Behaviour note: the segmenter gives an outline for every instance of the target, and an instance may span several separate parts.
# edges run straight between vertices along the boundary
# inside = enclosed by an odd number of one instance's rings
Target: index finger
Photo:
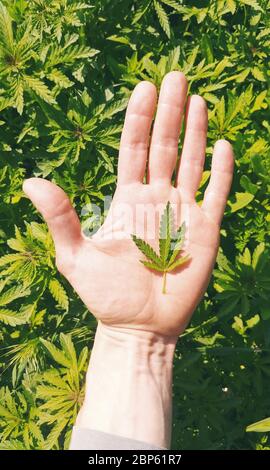
[[[145,172],[148,153],[151,126],[156,104],[157,94],[155,85],[147,81],[141,81],[135,88],[130,98],[127,109],[120,144],[118,167],[118,183],[125,184],[135,182],[142,182]]]

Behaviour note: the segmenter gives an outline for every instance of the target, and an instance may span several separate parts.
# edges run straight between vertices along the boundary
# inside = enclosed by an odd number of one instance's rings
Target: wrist
[[[146,331],[123,328],[115,328],[99,322],[86,379],[86,393],[84,403],[77,419],[76,426],[87,427],[140,440],[164,447],[169,446],[171,422],[171,380],[173,359],[176,341],[176,337],[169,337]]]
[[[145,330],[130,328],[124,328],[107,325],[99,321],[95,337],[95,348],[97,349],[103,354],[107,353],[107,350],[116,354],[120,354],[131,360],[134,360],[134,367],[138,364],[148,366],[161,363],[171,365],[173,361],[174,352],[177,339],[175,336],[165,336]]]

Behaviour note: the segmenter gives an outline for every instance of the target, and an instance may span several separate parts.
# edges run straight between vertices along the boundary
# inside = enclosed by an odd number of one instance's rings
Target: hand
[[[154,85],[146,80],[135,87],[128,105],[120,144],[117,187],[109,213],[104,225],[93,238],[87,239],[82,235],[78,217],[63,190],[50,182],[39,178],[31,178],[25,181],[23,189],[46,220],[54,240],[56,251],[56,261],[59,271],[66,277],[89,309],[102,323],[110,326],[140,330],[176,337],[183,331],[208,284],[216,256],[219,243],[219,229],[232,179],[233,169],[233,152],[230,144],[224,140],[217,141],[213,154],[211,176],[201,207],[195,202],[195,195],[201,179],[204,163],[207,133],[207,108],[204,100],[199,96],[194,95],[188,101],[186,108],[186,122],[184,142],[175,187],[171,182],[177,159],[179,134],[186,100],[187,81],[181,72],[169,72],[162,82],[150,147],[149,140],[151,125],[156,106],[157,93]],[[151,272],[138,261],[143,257],[129,236],[134,232],[133,217],[124,225],[117,212],[123,203],[127,204],[134,217],[137,204],[150,204],[157,208],[165,204],[170,201],[176,209],[175,217],[178,221],[186,219],[188,234],[185,249],[190,256],[190,261],[179,269],[167,274],[167,294],[162,294],[162,273]],[[155,249],[158,244],[158,229],[153,239],[146,239]],[[113,226],[114,238],[105,239],[103,235]],[[147,169],[147,184],[142,183]],[[138,230],[144,232],[141,224]]]
[[[200,208],[195,201],[195,195],[201,179],[204,164],[207,130],[207,110],[204,100],[198,96],[191,96],[186,107],[186,129],[180,165],[177,171],[176,186],[171,185],[172,175],[177,162],[178,142],[187,91],[187,83],[183,73],[173,72],[166,75],[162,83],[149,152],[149,136],[156,105],[156,87],[148,82],[142,82],[136,86],[129,102],[120,144],[117,188],[104,226],[89,240],[82,235],[79,220],[66,195],[61,189],[48,181],[33,177],[25,181],[24,190],[41,213],[47,222],[55,243],[57,267],[69,281],[92,313],[100,320],[97,330],[86,379],[86,390],[85,399],[76,421],[77,427],[88,428],[147,442],[166,448],[170,445],[172,365],[177,337],[183,330],[207,286],[219,245],[219,228],[231,182],[233,170],[233,153],[229,142],[221,141],[216,142],[213,156],[211,177]],[[172,204],[177,225],[184,219],[188,229],[185,249],[190,256],[190,261],[177,270],[167,275],[167,294],[162,294],[162,273],[152,272],[140,263],[141,254],[130,237],[133,232],[148,242],[156,249],[158,245],[158,227],[149,237],[148,226],[152,224],[151,214],[146,216],[146,221],[136,219],[138,205],[151,206],[155,211],[154,221],[169,200]],[[122,217],[121,210],[124,205],[128,210],[128,217]],[[147,184],[143,183],[147,165]]]

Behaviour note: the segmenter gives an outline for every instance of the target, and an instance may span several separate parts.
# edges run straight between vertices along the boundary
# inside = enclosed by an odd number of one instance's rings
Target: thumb
[[[69,199],[65,193],[61,188],[45,179],[32,177],[24,181],[23,186],[23,190],[30,199],[39,212],[41,213],[47,223],[54,241],[57,256],[63,253],[67,254],[67,248],[74,248],[81,238],[82,238],[81,233],[80,221]]]

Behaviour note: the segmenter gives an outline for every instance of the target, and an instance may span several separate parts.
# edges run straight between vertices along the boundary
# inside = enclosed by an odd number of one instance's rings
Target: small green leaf
[[[71,364],[71,362],[69,358],[67,358],[65,354],[59,349],[50,342],[42,338],[40,338],[40,340],[52,357],[57,363],[67,368],[70,368]]]
[[[162,28],[168,37],[169,39],[171,35],[169,20],[168,16],[165,10],[160,3],[156,0],[154,0],[154,7],[156,11],[160,24]]]
[[[68,297],[64,288],[57,279],[51,279],[48,286],[51,293],[54,298],[57,302],[61,308],[67,311],[69,307],[69,302]]]
[[[170,251],[171,241],[171,235],[173,228],[173,212],[169,202],[168,202],[166,206],[165,210],[161,218],[159,236],[159,243],[160,257],[162,261],[162,264],[165,265]]]
[[[169,272],[180,266],[186,262],[190,259],[190,255],[186,255],[186,256],[180,258],[175,261],[170,265],[169,266],[166,270],[168,272]]]
[[[135,235],[132,235],[132,238],[134,242],[141,252],[150,260],[154,263],[155,263],[162,268],[162,264],[160,259],[158,255],[154,250],[148,243],[143,240],[139,238]]]
[[[255,195],[258,190],[258,185],[255,184],[251,182],[251,181],[247,175],[242,175],[240,179],[240,183],[243,189],[247,192],[251,194]]]
[[[50,104],[51,103],[52,104],[56,103],[51,91],[49,89],[45,83],[39,79],[40,78],[24,75],[24,78],[25,82],[29,88],[30,89],[34,91],[38,96],[46,102]]]
[[[235,193],[235,197],[236,201],[234,202],[229,201],[228,203],[231,209],[231,212],[235,212],[243,208],[249,204],[254,198],[254,195],[249,193]]]
[[[147,0],[140,4],[140,5],[132,21],[132,24],[134,24],[138,22],[146,12],[148,9],[151,3],[151,0]]]
[[[257,245],[253,253],[252,260],[252,266],[255,271],[257,267],[257,266],[263,252],[264,252],[265,248],[265,245],[262,241],[261,243]]]
[[[185,236],[186,228],[186,226],[184,222],[179,228],[177,231],[176,236],[176,240],[173,249],[170,254],[169,265],[171,265],[179,254],[182,248]]]
[[[259,80],[257,81],[262,81],[262,82],[266,81],[263,71],[257,67],[253,67],[251,70],[251,72],[255,79]]]
[[[14,42],[13,32],[12,25],[12,20],[10,16],[6,7],[0,1],[0,43],[3,45],[5,49],[9,51],[9,52],[13,50]]]
[[[25,324],[28,322],[28,316],[23,313],[18,312],[2,308],[4,309],[0,309],[0,322],[2,322],[7,325],[11,326],[15,326]]]
[[[246,431],[247,432],[266,432],[270,431],[270,417],[265,419],[264,419],[247,426]]]
[[[138,248],[148,259],[148,261],[144,260],[139,261],[147,268],[163,273],[162,289],[162,293],[166,294],[166,274],[185,263],[191,257],[188,255],[177,259],[177,257],[180,253],[184,241],[185,229],[185,222],[177,229],[175,236],[173,236],[173,226],[174,214],[169,201],[161,217],[159,233],[160,236],[159,241],[159,256],[149,244],[135,235],[130,235]],[[175,241],[173,248],[171,247],[172,241]]]
[[[150,269],[156,270],[161,272],[165,272],[164,271],[163,267],[161,267],[158,265],[157,264],[146,261],[140,260],[140,261],[142,264]]]
[[[250,6],[254,8],[254,10],[260,11],[264,11],[262,9],[256,0],[239,0],[240,3],[243,4]]]

